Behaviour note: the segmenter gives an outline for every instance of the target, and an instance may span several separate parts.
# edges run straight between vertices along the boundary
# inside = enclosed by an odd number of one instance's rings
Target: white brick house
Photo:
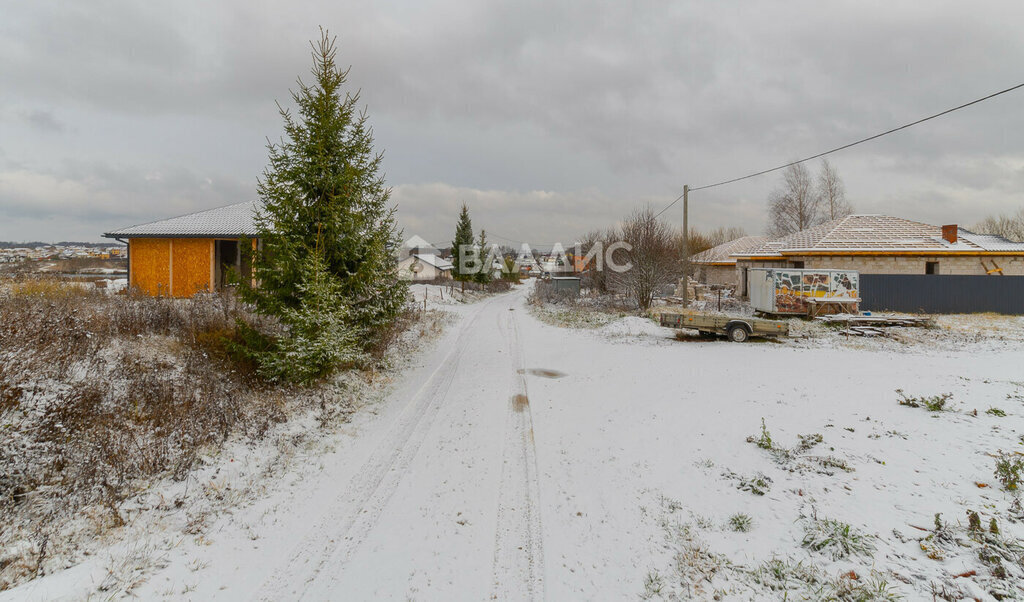
[[[736,262],[737,280],[740,284],[740,294],[746,294],[746,271],[753,267],[791,267],[813,269],[821,268],[856,270],[863,274],[907,274],[1024,275],[1024,243],[1011,241],[998,236],[976,234],[955,225],[937,226],[885,215],[852,215],[775,240],[768,241],[754,248],[730,255]]]

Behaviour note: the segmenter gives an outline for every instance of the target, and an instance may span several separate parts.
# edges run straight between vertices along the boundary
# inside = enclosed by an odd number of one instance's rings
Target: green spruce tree
[[[493,259],[488,248],[485,230],[481,229],[478,245],[479,249],[480,269],[474,276],[474,281],[481,284],[486,284],[492,281],[491,266],[491,259]]]
[[[374,152],[372,132],[365,111],[358,110],[359,95],[343,91],[348,71],[337,68],[335,40],[321,29],[321,40],[313,45],[313,81],[309,86],[299,79],[297,92],[292,92],[297,114],[281,107],[285,135],[279,143],[268,143],[269,163],[257,185],[262,206],[257,217],[260,245],[253,255],[255,287],[242,282],[242,295],[261,314],[277,316],[289,327],[292,340],[282,339],[275,347],[283,353],[293,344],[319,345],[310,339],[322,325],[326,329],[321,344],[331,339],[338,340],[344,327],[365,350],[375,344],[402,310],[407,298],[407,285],[398,278],[392,251],[399,245],[393,208],[389,204],[390,193],[380,172],[381,155]],[[321,310],[331,313],[319,327],[312,313]],[[336,364],[348,355],[330,356],[325,350],[324,360]]]
[[[305,384],[324,376],[336,369],[365,359],[357,329],[350,325],[351,312],[341,288],[340,280],[328,271],[320,249],[314,247],[302,263],[298,289],[302,301],[295,307],[285,306],[280,316],[280,321],[288,327],[289,335],[278,340],[273,351],[260,358],[259,373],[268,380],[284,380]]]
[[[470,257],[474,240],[471,221],[467,206],[463,203],[456,227],[455,236],[452,242],[452,248],[453,276],[455,280],[464,282],[473,280],[474,272],[474,264],[470,261],[463,264],[462,257]]]

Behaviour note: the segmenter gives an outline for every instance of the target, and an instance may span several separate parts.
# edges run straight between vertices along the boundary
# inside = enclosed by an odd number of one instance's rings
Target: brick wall
[[[1024,257],[938,256],[809,256],[805,257],[792,257],[791,261],[803,261],[806,269],[828,268],[856,270],[863,274],[926,274],[926,262],[937,262],[937,273],[951,275],[986,275],[986,269],[993,269],[994,263],[1003,269],[1003,275],[1024,275]]]
[[[984,275],[998,264],[1004,275],[1024,275],[1024,255],[1020,256],[996,256],[992,257],[978,256],[799,256],[787,257],[787,261],[750,261],[738,260],[735,272],[735,280],[739,285],[741,297],[747,294],[742,282],[743,268],[794,267],[794,262],[802,261],[804,269],[834,269],[855,270],[863,274],[926,274],[926,262],[938,262],[937,274],[956,275]]]
[[[738,272],[734,266],[702,265],[695,264],[695,271],[699,282],[711,285],[737,285],[739,281]]]

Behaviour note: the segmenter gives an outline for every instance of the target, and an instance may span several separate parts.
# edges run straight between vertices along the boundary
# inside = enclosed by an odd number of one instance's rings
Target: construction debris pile
[[[928,317],[920,317],[900,314],[876,315],[835,314],[816,317],[815,321],[831,325],[846,326],[840,333],[846,336],[885,336],[884,328],[896,326],[909,327],[932,327],[932,319]]]

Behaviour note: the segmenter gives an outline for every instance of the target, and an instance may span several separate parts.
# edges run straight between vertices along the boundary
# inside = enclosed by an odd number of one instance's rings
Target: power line
[[[557,244],[565,244],[561,242],[547,243],[530,243],[526,241],[511,238],[503,236],[491,230],[486,230],[488,236],[492,236],[503,240],[508,242],[512,242],[530,245],[531,246],[546,247],[553,246]]]
[[[818,158],[873,140],[939,117],[1024,87],[1024,83],[1022,83],[943,111],[891,129],[811,156],[782,165],[743,176],[711,184],[689,188],[690,192],[712,188],[752,178]],[[654,217],[658,217],[681,200],[684,195],[680,195]]]

